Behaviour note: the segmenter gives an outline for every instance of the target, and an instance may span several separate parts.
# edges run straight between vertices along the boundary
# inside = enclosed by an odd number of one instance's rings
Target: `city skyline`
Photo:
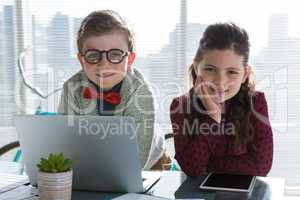
[[[2,17],[0,19],[0,25],[1,23],[0,32],[2,37],[0,48],[1,46],[0,53],[1,72],[0,87],[2,93],[0,96],[0,126],[7,126],[12,125],[13,121],[12,116],[16,114],[16,109],[14,104],[15,100],[14,90],[15,90],[14,86],[14,82],[15,78],[17,72],[15,66],[16,66],[16,62],[14,58],[16,57],[15,51],[15,47],[14,32],[15,32],[13,16],[13,6],[9,5],[3,5]]]
[[[42,25],[37,22],[35,16],[32,16],[32,30],[33,37],[32,42],[35,46],[33,49],[33,68],[38,71],[44,71],[43,75],[39,74],[33,78],[33,83],[39,86],[46,93],[62,85],[64,81],[68,79],[73,74],[80,69],[79,63],[76,59],[75,54],[77,51],[75,43],[76,39],[76,33],[82,18],[72,17],[57,12],[55,16],[51,19],[47,25]],[[158,102],[168,94],[171,98],[166,101],[163,107],[165,115],[163,121],[164,123],[169,120],[167,116],[168,112],[168,103],[170,103],[172,95],[175,96],[187,89],[187,66],[182,66],[182,63],[178,62],[178,57],[182,52],[182,44],[177,43],[180,41],[178,38],[181,28],[176,25],[169,34],[169,39],[167,44],[163,46],[159,52],[142,57],[138,57],[134,65],[143,72],[146,77],[155,87],[166,85],[166,87],[162,87],[157,95]],[[288,29],[288,15],[280,14],[270,18],[269,29],[270,30],[269,37],[268,46],[262,49],[258,56],[252,57],[251,62],[256,63],[255,67],[258,72],[262,56],[265,61],[269,58],[266,55],[267,49],[272,49],[271,45],[275,45],[279,38],[287,42],[286,38],[289,38]],[[187,65],[192,60],[198,44],[201,35],[207,25],[198,23],[186,23],[186,47],[185,58],[180,58],[186,60]],[[50,107],[54,109],[59,98],[54,96]],[[168,83],[175,83],[182,88],[176,88]],[[257,77],[263,77],[263,71],[258,73]],[[51,79],[46,73],[51,69]],[[44,82],[45,80],[52,81],[53,83]],[[10,74],[18,73],[17,71],[10,72]],[[8,102],[15,102],[12,99]],[[16,62],[11,64],[15,66]],[[298,40],[296,37],[293,41]],[[8,34],[12,37],[13,34]],[[285,46],[286,50],[289,47]],[[274,32],[272,36],[271,32]]]

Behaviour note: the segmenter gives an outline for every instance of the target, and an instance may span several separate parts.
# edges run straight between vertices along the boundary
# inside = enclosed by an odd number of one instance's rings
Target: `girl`
[[[248,63],[250,45],[246,31],[232,23],[217,23],[207,27],[202,38],[192,65],[189,71],[193,83],[193,87],[188,94],[175,98],[172,102],[170,109],[171,120],[174,133],[175,153],[175,157],[183,171],[190,176],[196,176],[206,172],[214,172],[266,176],[272,166],[273,152],[273,138],[268,116],[267,102],[263,93],[254,90],[254,85],[250,83],[249,78],[251,69]]]

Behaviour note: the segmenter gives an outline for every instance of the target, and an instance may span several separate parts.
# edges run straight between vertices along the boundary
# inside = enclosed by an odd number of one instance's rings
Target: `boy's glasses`
[[[130,54],[120,49],[112,49],[105,51],[106,50],[101,51],[96,49],[87,49],[84,54],[81,54],[85,59],[86,62],[90,64],[95,64],[99,63],[102,59],[103,52],[104,53],[106,54],[106,58],[109,62],[113,64],[117,64],[121,63],[126,56]]]

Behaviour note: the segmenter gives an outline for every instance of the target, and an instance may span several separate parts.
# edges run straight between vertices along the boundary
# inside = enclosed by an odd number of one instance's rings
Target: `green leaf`
[[[40,163],[37,164],[37,166],[40,170],[40,171],[52,173],[65,172],[71,169],[72,167],[72,163],[70,159],[65,159],[63,153],[59,153],[61,154],[49,154],[48,159],[42,158],[41,157]]]

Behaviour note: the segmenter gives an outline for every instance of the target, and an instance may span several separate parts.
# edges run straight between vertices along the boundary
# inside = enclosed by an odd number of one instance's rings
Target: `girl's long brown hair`
[[[212,50],[225,50],[230,49],[239,55],[243,57],[243,62],[244,66],[247,66],[249,57],[249,50],[250,46],[247,32],[243,29],[232,23],[217,23],[207,27],[200,42],[197,52],[194,59],[194,63],[200,63],[205,52]],[[253,141],[253,128],[250,122],[250,119],[252,115],[251,106],[252,97],[254,93],[254,84],[248,79],[242,84],[239,93],[233,97],[234,104],[229,111],[229,121],[234,124],[235,131],[234,135],[229,136],[229,148],[234,148],[241,145],[246,146]],[[199,116],[199,105],[199,101],[195,100],[197,96],[192,88],[189,93],[189,100],[190,112],[186,117],[191,125],[195,119],[201,118],[201,113]],[[189,75],[191,80],[194,85],[197,78],[197,74],[195,70],[195,66],[192,64],[189,69]]]

